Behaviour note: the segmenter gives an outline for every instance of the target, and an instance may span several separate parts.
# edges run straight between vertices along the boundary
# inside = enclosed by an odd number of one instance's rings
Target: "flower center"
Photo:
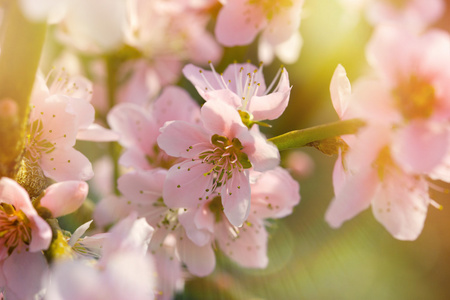
[[[42,137],[43,133],[44,133],[42,121],[41,119],[36,119],[31,125],[29,134],[27,135],[26,154],[27,158],[32,162],[37,162],[40,158],[40,153],[44,152],[45,153],[51,153],[55,148],[54,144],[53,144],[46,139]]]
[[[17,211],[14,206],[6,203],[0,203],[0,242],[7,251],[8,256],[13,252],[15,248],[19,247],[22,245],[29,245],[31,238],[31,229],[29,225],[30,221],[27,217],[21,210]],[[1,250],[0,255],[3,254]]]
[[[434,88],[427,82],[414,75],[412,75],[409,80],[399,85],[399,87],[393,91],[396,103],[405,119],[409,120],[417,118],[428,118],[432,115],[436,101],[435,92]]]
[[[269,21],[272,20],[275,15],[279,14],[280,10],[289,8],[289,7],[293,6],[292,0],[276,0],[278,1],[270,0],[248,0],[247,4],[254,5],[261,7],[263,11],[266,15],[266,17]]]
[[[201,153],[199,156],[203,163],[207,163],[213,165],[210,171],[205,174],[206,175],[213,173],[214,182],[212,191],[219,186],[225,185],[227,181],[231,178],[234,171],[241,171],[252,167],[251,163],[248,158],[247,154],[241,151],[244,148],[238,138],[234,138],[230,141],[227,137],[214,134],[211,139],[211,143],[216,147],[210,150]]]

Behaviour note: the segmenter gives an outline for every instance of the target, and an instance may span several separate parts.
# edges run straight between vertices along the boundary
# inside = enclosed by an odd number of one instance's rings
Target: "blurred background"
[[[176,299],[365,299],[450,299],[450,211],[449,194],[431,191],[433,198],[444,207],[442,211],[430,206],[423,232],[415,242],[396,241],[374,218],[370,209],[345,223],[339,230],[332,230],[324,220],[324,214],[333,196],[331,178],[335,157],[329,157],[313,149],[300,149],[311,157],[315,167],[309,177],[297,176],[301,186],[301,201],[292,215],[269,225],[269,267],[264,270],[251,270],[241,268],[219,253],[217,257],[219,266],[211,276],[187,281],[184,294],[179,294]],[[366,72],[368,67],[364,55],[365,45],[371,36],[372,28],[361,14],[344,9],[336,0],[306,0],[300,30],[304,40],[304,45],[298,63],[286,66],[293,87],[289,106],[281,118],[271,123],[273,127],[265,131],[269,137],[291,131],[338,120],[329,95],[329,84],[334,70],[339,62],[346,68],[349,79],[353,81]],[[256,47],[228,49],[225,55],[235,59],[256,61]],[[281,63],[276,61],[265,68],[266,81],[270,81]],[[435,26],[450,30],[448,8],[446,14]],[[222,71],[229,61],[217,68]],[[288,155],[287,151],[282,153],[283,159]]]

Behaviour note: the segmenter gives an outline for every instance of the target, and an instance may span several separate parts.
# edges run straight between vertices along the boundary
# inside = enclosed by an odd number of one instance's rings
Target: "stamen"
[[[225,89],[227,88],[225,84],[224,85],[224,81],[222,77],[222,81],[220,80],[214,67],[211,61],[209,61],[209,64],[211,68],[213,74],[217,82],[221,88]]]
[[[279,88],[280,80],[279,82],[278,80],[283,70],[283,67],[281,67],[278,71],[274,78],[267,89],[266,90],[264,94],[265,95],[271,93],[271,90],[275,83],[276,82],[278,81],[278,82],[277,87],[272,91],[274,92]]]

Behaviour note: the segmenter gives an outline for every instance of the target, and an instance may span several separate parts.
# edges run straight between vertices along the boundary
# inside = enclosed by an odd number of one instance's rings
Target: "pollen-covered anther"
[[[16,248],[20,250],[30,244],[31,240],[31,231],[30,222],[27,217],[21,210],[17,211],[14,206],[6,203],[0,203],[0,244],[7,249],[8,255],[12,253]]]

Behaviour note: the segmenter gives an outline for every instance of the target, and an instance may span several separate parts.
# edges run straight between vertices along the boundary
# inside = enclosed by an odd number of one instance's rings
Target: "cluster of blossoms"
[[[44,22],[52,29],[48,31],[61,50],[51,62],[66,69],[55,68],[45,76],[37,71],[27,109],[26,132],[17,165],[6,175],[0,172],[0,294],[5,299],[118,299],[172,299],[190,276],[207,276],[215,270],[218,250],[241,267],[262,269],[268,265],[268,228],[273,220],[289,216],[300,201],[300,186],[290,173],[306,174],[312,164],[302,155],[293,156],[290,170],[280,167],[280,146],[259,130],[283,114],[290,100],[291,87],[287,70],[282,66],[267,86],[262,64],[232,63],[220,74],[214,67],[230,47],[258,43],[258,57],[269,64],[276,57],[286,63],[297,62],[302,43],[299,30],[303,0],[63,0],[3,0],[1,14],[18,11],[32,22]],[[329,86],[333,104],[342,122],[357,118],[365,123],[357,133],[332,140],[321,137],[305,145],[320,148],[322,142],[339,155],[333,174],[335,196],[324,218],[334,229],[371,205],[375,216],[397,240],[415,240],[421,232],[429,205],[440,207],[428,194],[437,181],[450,182],[450,38],[449,32],[425,28],[440,17],[443,2],[435,0],[425,10],[421,0],[406,1],[403,10],[370,0],[358,2],[358,7],[377,8],[369,18],[376,27],[367,49],[367,58],[374,72],[360,79],[351,87],[344,68],[339,64]],[[57,218],[77,211],[82,206],[89,220],[71,233],[61,228]],[[99,142],[105,160],[94,162],[75,146],[77,140]],[[0,99],[0,126],[20,109],[14,99]],[[196,102],[188,92],[175,83],[185,78],[200,100]],[[300,147],[293,138],[285,148]]]
[[[335,196],[326,214],[326,219],[332,227],[339,227],[344,222],[370,206],[376,219],[396,238],[402,240],[415,240],[422,231],[429,204],[441,208],[429,195],[429,189],[443,190],[436,185],[436,181],[450,182],[449,171],[450,146],[449,142],[450,92],[448,84],[450,77],[450,36],[448,32],[437,29],[428,29],[417,32],[417,28],[412,28],[406,19],[388,19],[378,24],[367,46],[367,59],[373,70],[373,74],[358,79],[352,90],[343,67],[338,66],[333,77],[330,89],[334,107],[341,119],[358,118],[365,120],[366,126],[355,136],[343,137],[350,147],[349,151],[341,153],[335,167],[333,176]],[[435,6],[440,7],[444,4],[439,1],[432,1],[432,5],[420,15],[432,16],[424,26],[436,20],[439,15],[435,10]],[[411,1],[409,9],[424,5],[425,1]]]
[[[248,12],[242,15],[234,10],[241,2],[136,0],[100,1],[29,1],[17,1],[24,15],[32,21],[50,23],[55,38],[62,46],[61,54],[54,62],[56,66],[45,76],[38,71],[30,98],[26,135],[18,169],[13,178],[1,177],[0,185],[0,290],[5,299],[170,299],[189,276],[206,276],[214,271],[218,249],[241,267],[263,268],[267,267],[268,220],[286,217],[300,201],[299,186],[287,170],[281,168],[279,150],[259,131],[259,126],[270,126],[264,121],[277,119],[287,107],[291,89],[286,68],[281,68],[271,83],[266,87],[261,65],[233,63],[219,76],[211,63],[219,61],[223,51],[219,43],[228,46],[249,44],[262,31],[261,43],[266,44],[265,56],[283,53],[281,44],[295,45],[294,60],[298,57],[301,42],[298,31],[302,1],[286,1],[278,3],[259,1],[246,3]],[[77,140],[114,143],[107,164],[114,167],[114,185],[99,183],[102,170],[74,146]],[[99,195],[98,203],[91,212],[94,220],[81,225],[72,233],[61,229],[57,218],[90,206],[87,181],[92,179],[89,185]],[[172,84],[182,76],[182,71],[206,102],[201,107],[185,90]],[[229,36],[224,28],[240,23],[245,29],[242,36]],[[220,8],[216,26],[217,41],[206,28],[211,18]],[[209,61],[211,72],[190,64],[183,67],[186,61],[202,65]]]

